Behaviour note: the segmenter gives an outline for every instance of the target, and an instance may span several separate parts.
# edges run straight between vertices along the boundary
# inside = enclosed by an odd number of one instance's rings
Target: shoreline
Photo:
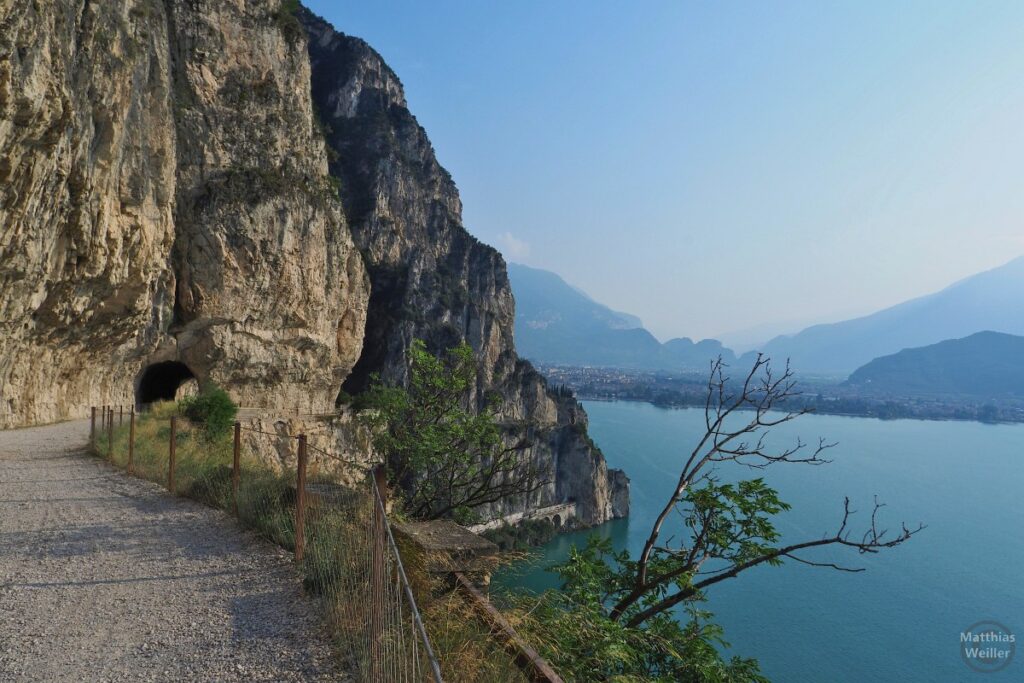
[[[995,426],[1002,425],[1024,425],[1024,417],[1018,420],[1004,420],[986,421],[973,418],[946,416],[909,415],[889,417],[885,417],[874,414],[820,410],[815,408],[810,410],[807,414],[814,415],[824,415],[862,419],[873,419],[885,422],[904,420],[927,422],[971,422],[979,424]],[[608,403],[617,402],[643,403],[658,408],[669,410],[698,409],[703,408],[703,403],[659,403],[647,399],[627,397],[605,397],[580,394],[576,394],[577,401],[596,401]],[[749,410],[749,408],[742,408],[739,410]]]

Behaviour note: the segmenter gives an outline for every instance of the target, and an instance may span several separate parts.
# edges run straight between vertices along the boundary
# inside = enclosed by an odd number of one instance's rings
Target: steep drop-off
[[[336,154],[329,169],[338,178],[352,234],[368,268],[372,285],[364,350],[345,386],[350,393],[362,390],[373,373],[399,383],[407,377],[406,353],[412,340],[421,337],[434,352],[465,339],[477,352],[483,367],[476,398],[480,406],[489,392],[500,394],[505,419],[528,422],[534,446],[523,456],[552,467],[553,481],[529,500],[507,500],[490,512],[498,514],[573,500],[582,523],[593,524],[624,514],[628,504],[628,480],[620,474],[610,474],[602,454],[587,437],[586,414],[573,397],[555,395],[529,363],[517,357],[513,342],[514,302],[504,260],[497,251],[473,238],[462,225],[460,198],[451,176],[439,165],[427,135],[407,107],[399,78],[364,41],[338,32],[321,19],[303,10],[299,15],[309,34],[313,99],[325,126],[328,143]]]

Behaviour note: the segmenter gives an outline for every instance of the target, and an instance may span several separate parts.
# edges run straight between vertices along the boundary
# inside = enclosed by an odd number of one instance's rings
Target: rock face
[[[89,406],[171,398],[189,381],[217,382],[245,407],[304,413],[333,410],[342,386],[352,392],[365,388],[373,372],[398,383],[407,378],[406,354],[412,339],[423,338],[434,351],[468,339],[484,367],[473,400],[482,406],[487,392],[498,392],[508,422],[527,422],[535,444],[524,456],[552,468],[553,482],[528,500],[507,500],[490,511],[494,515],[573,500],[585,525],[625,513],[623,476],[612,474],[586,434],[586,415],[571,396],[555,394],[529,364],[517,358],[512,341],[514,302],[500,254],[468,235],[461,222],[461,204],[452,178],[438,164],[428,139],[406,107],[400,81],[374,51],[301,10],[296,18],[279,0],[135,0],[0,2],[0,428],[84,416]],[[351,421],[343,412],[317,434],[358,450]],[[330,129],[322,130],[313,103]]]
[[[140,352],[151,348],[170,318],[175,276],[168,260],[174,238],[175,138],[167,22],[139,17],[126,2],[90,2],[0,3],[0,338],[0,426],[18,426],[83,414],[86,406],[99,403],[129,403]]]
[[[128,0],[65,0],[0,5],[0,326],[0,426],[16,426],[80,415],[93,403],[131,404],[134,391],[173,395],[174,387],[154,385],[193,377],[222,384],[244,405],[321,411],[329,407],[360,352],[369,291],[367,277],[327,172],[327,157],[310,101],[308,60],[301,26],[273,0],[265,3]],[[145,373],[147,365],[170,360],[163,372]]]
[[[503,416],[510,421],[528,421],[534,446],[523,455],[551,468],[553,481],[529,500],[507,500],[490,511],[494,516],[574,500],[581,524],[594,524],[628,512],[628,481],[621,473],[610,475],[603,456],[586,435],[587,416],[573,397],[552,392],[531,365],[517,357],[513,343],[514,302],[503,258],[497,251],[473,238],[462,225],[460,196],[450,175],[440,166],[424,130],[408,110],[399,78],[364,41],[334,31],[330,25],[307,11],[298,14],[309,34],[313,100],[327,128],[327,141],[336,153],[329,170],[338,178],[351,232],[368,268],[372,284],[364,348],[344,388],[353,393],[364,389],[372,373],[398,383],[407,379],[407,351],[411,342],[420,337],[436,352],[465,340],[475,349],[483,368],[475,398],[482,407],[487,392],[501,395]]]

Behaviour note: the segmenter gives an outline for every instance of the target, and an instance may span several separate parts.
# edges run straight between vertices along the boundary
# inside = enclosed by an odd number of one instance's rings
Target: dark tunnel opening
[[[196,378],[186,365],[177,361],[166,361],[152,364],[145,369],[139,381],[136,393],[136,404],[143,405],[164,400],[174,400],[178,388],[187,381]]]

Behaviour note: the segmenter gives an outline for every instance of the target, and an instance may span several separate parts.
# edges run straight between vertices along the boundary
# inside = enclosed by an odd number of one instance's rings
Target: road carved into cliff
[[[305,596],[287,554],[236,526],[225,513],[168,494],[158,486],[127,476],[84,453],[89,423],[71,422],[51,426],[0,432],[0,681],[132,681],[141,680],[294,681],[345,680],[335,666],[316,608]]]

